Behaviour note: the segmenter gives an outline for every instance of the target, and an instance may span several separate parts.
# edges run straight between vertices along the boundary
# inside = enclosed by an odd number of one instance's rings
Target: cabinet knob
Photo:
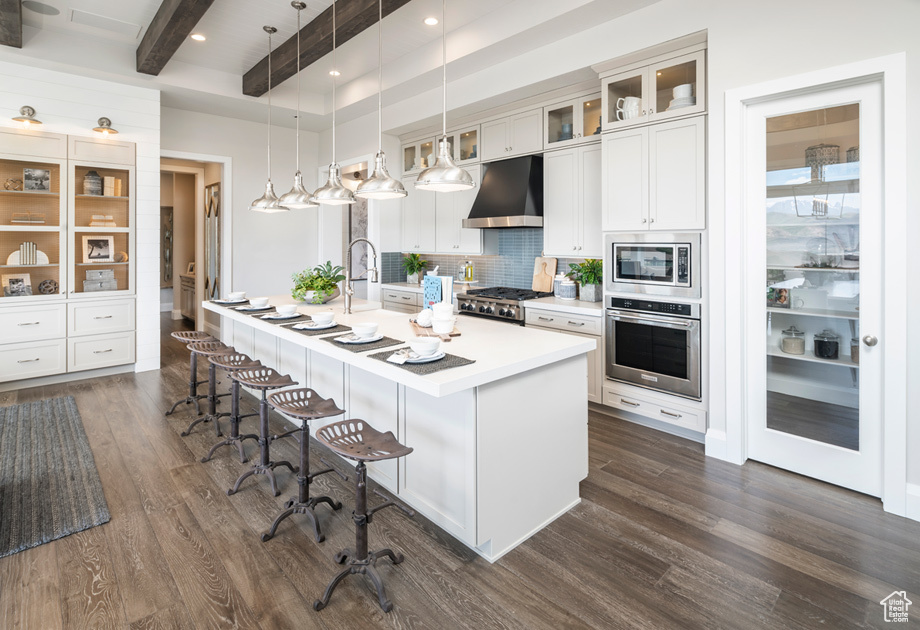
[[[642,110],[642,114],[640,115],[645,116],[646,114],[646,110]]]
[[[649,221],[650,223],[654,223],[655,219],[654,218],[650,218]]]
[[[654,114],[654,110],[652,109],[650,109],[649,112],[650,116],[652,114]]]
[[[872,335],[867,335],[863,337],[863,341],[865,345],[871,347],[875,346],[878,342],[878,338]]]
[[[641,218],[641,223],[645,224],[647,221],[644,217],[642,220]]]

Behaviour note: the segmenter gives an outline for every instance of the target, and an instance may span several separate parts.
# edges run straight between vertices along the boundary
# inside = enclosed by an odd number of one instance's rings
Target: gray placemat
[[[301,314],[296,318],[274,319],[264,319],[262,320],[273,324],[280,325],[284,325],[289,324],[300,323],[311,319],[305,315]],[[273,313],[258,313],[251,316],[256,317],[262,319],[264,315]]]
[[[311,336],[335,334],[339,334],[352,331],[350,327],[339,324],[339,325],[330,328],[315,330],[306,330],[293,328],[293,325],[288,328],[294,332],[302,334],[306,336]],[[338,344],[342,346],[346,344]]]
[[[364,344],[346,343],[342,343],[335,341],[335,337],[329,337],[323,339],[333,344],[337,347],[343,348],[352,352],[364,352],[397,345],[404,344],[405,342],[394,338],[384,337],[378,341]]]
[[[387,364],[405,369],[418,375],[428,375],[443,370],[468,365],[476,362],[475,361],[451,354],[446,354],[444,358],[439,360],[428,363],[407,363],[401,364],[389,363]],[[366,356],[385,362],[387,362],[387,358],[393,354],[393,350],[390,350]]]

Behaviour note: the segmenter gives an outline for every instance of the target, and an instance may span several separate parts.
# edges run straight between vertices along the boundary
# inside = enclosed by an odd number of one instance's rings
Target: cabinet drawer
[[[392,302],[383,302],[383,308],[387,310],[404,313],[412,314],[416,314],[419,310],[417,306],[407,304],[403,304]]]
[[[66,311],[64,303],[55,305],[43,305],[11,307],[0,310],[0,343],[14,343],[37,340],[60,338],[65,336],[66,327],[65,323]]]
[[[383,301],[398,304],[417,306],[421,304],[421,294],[411,292],[388,289],[383,289]]]
[[[603,404],[612,407],[631,412],[666,423],[702,433],[706,431],[706,415],[705,411],[682,407],[678,405],[662,404],[658,401],[617,391],[616,387],[608,384],[604,387],[603,396]]]
[[[525,307],[525,326],[536,326],[563,331],[567,331],[599,336],[602,332],[602,317],[590,317],[530,308]]]
[[[61,339],[46,341],[5,345],[0,352],[0,381],[10,381],[62,373],[66,371],[66,339]]]
[[[69,308],[69,336],[80,336],[133,330],[135,326],[135,302],[132,298],[125,300],[119,300],[79,303],[70,303]]]
[[[124,364],[133,363],[135,359],[135,332],[128,332],[68,339],[69,348],[68,357],[68,371],[72,372]]]

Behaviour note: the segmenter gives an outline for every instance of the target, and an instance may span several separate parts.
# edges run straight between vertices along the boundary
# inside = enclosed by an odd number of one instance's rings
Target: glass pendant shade
[[[437,159],[434,165],[422,171],[419,175],[415,185],[416,189],[443,192],[453,192],[471,189],[475,186],[471,176],[467,171],[456,165],[450,153],[450,145],[445,136],[439,142],[439,151]]]
[[[408,193],[400,181],[390,176],[387,169],[385,153],[381,150],[377,152],[373,171],[369,178],[361,182],[355,193],[356,197],[381,200],[405,197]]]
[[[318,207],[317,202],[313,201],[311,193],[304,188],[301,171],[298,170],[295,174],[294,180],[294,184],[291,190],[280,197],[279,204],[290,209],[301,209],[314,208]]]
[[[268,213],[287,212],[288,208],[280,204],[279,200],[274,191],[272,182],[269,180],[266,185],[265,193],[259,198],[253,201],[250,205],[249,209],[253,211]]]
[[[336,162],[329,165],[329,174],[326,184],[316,190],[313,197],[315,202],[320,204],[335,205],[346,205],[355,203],[355,198],[351,190],[344,186],[342,181],[340,167]]]

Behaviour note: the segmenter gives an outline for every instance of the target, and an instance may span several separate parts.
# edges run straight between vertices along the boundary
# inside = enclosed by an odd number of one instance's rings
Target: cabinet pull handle
[[[635,407],[639,407],[640,405],[641,404],[621,398],[620,397],[620,402],[629,406]]]
[[[112,349],[107,349],[103,350],[98,350],[92,352],[95,354],[100,354],[107,353],[112,351]]]
[[[551,322],[554,321],[554,318],[550,318],[542,316],[538,316],[538,320],[543,321]]]
[[[40,358],[34,358],[36,359],[20,360],[16,362],[20,364],[24,363],[35,362],[41,361],[40,360]]]
[[[401,296],[401,299],[406,300],[410,300],[414,298],[406,296],[405,296]]]
[[[38,325],[42,322],[36,321],[34,322],[24,322],[18,323],[18,326],[25,326]]]
[[[682,417],[682,415],[677,413],[674,413],[661,409],[660,412],[663,415],[673,418],[678,419]]]
[[[580,327],[585,325],[585,323],[583,322],[579,322],[571,321],[572,320],[568,321],[568,324],[572,326],[576,326]]]
[[[112,317],[112,315],[107,315],[103,316],[95,316],[94,318],[95,320],[106,319],[111,319]]]

